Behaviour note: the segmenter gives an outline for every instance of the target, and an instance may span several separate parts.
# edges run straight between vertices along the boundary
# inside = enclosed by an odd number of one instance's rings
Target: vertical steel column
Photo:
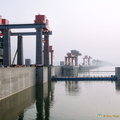
[[[39,64],[43,65],[41,64],[43,64],[42,59],[42,28],[40,27],[38,28],[36,28],[36,65]]]
[[[45,43],[44,44],[44,66],[49,66],[49,35],[47,31],[44,36]]]
[[[51,52],[51,65],[53,65],[53,49]]]
[[[11,47],[10,34],[10,30],[6,27],[4,30],[3,44],[3,65],[6,66],[10,66],[11,64]]]
[[[23,65],[23,39],[22,35],[18,35],[18,46],[17,51],[18,49],[17,61],[18,66],[19,65]]]

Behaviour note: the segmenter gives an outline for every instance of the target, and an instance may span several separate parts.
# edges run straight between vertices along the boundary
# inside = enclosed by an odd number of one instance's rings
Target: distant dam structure
[[[90,65],[88,66],[79,66],[79,72],[85,72],[89,71],[93,69],[99,68],[101,66],[96,66]]]

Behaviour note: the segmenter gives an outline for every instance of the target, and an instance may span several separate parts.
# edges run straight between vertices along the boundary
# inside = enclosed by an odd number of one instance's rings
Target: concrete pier
[[[55,76],[55,70],[56,70],[53,66],[49,66],[48,69],[48,80],[51,80],[51,77],[54,76]]]
[[[36,85],[44,84],[44,83],[48,82],[48,67],[43,67],[37,66],[36,69]]]
[[[120,81],[120,67],[116,67],[115,70],[115,75],[118,81],[119,79]]]
[[[62,66],[62,75],[65,76],[78,76],[78,67],[76,66]]]

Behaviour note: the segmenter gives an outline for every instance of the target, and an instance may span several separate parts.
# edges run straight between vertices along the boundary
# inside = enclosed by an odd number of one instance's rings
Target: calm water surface
[[[120,120],[120,84],[119,82],[103,81],[70,81],[68,82],[58,82],[46,84],[43,86],[38,86],[35,88],[30,88],[34,91],[36,91],[35,94],[30,94],[31,93],[30,91],[29,96],[26,98],[28,102],[31,101],[28,105],[27,102],[22,102],[20,103],[25,104],[23,109],[20,109],[20,112],[17,112],[16,116],[15,120]],[[102,76],[114,75],[115,73],[113,72],[115,67],[103,67],[96,70],[98,72],[91,72],[83,73],[79,74],[79,76],[84,75],[104,75]],[[6,120],[3,115],[11,113],[9,112],[6,113],[2,112],[0,114],[3,116],[1,120]],[[18,109],[23,105],[17,105],[17,109]],[[14,114],[14,108],[13,110],[11,106],[11,110]],[[13,114],[9,115],[7,116],[12,116]],[[105,72],[100,72],[100,71],[104,71]],[[114,116],[117,115],[117,117]],[[107,72],[110,71],[112,72]],[[100,114],[99,116],[97,115]]]

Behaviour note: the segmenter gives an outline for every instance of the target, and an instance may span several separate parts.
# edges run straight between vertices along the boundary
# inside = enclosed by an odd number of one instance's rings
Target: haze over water
[[[11,97],[10,100],[4,100],[0,102],[0,106],[4,107],[5,107],[5,104],[4,105],[1,103],[6,103],[8,111],[5,109],[0,110],[0,116],[1,116],[0,120],[7,120],[5,114],[14,120],[101,120],[113,120],[120,119],[120,102],[119,104],[120,98],[120,82],[104,81],[70,81],[66,82],[54,82],[47,84],[43,86],[38,86],[35,88],[30,88],[30,89],[23,92],[25,94],[26,92],[25,99],[20,97],[19,97],[18,101],[21,101],[22,104],[17,105],[16,100],[18,99],[16,99],[9,105],[7,101],[13,100],[12,99]],[[109,67],[109,70],[107,66],[107,71],[112,70],[114,71],[114,67]],[[102,71],[106,69],[105,67],[101,68],[98,69]],[[109,72],[104,72],[104,76],[105,75],[109,74]],[[20,109],[21,112],[15,112],[17,107],[17,111]],[[102,118],[98,118],[98,114],[100,114]],[[118,118],[113,117],[117,114]],[[22,93],[21,92],[18,96],[22,95]],[[14,109],[13,108],[12,110],[13,106],[15,106]],[[113,71],[112,76],[114,73]],[[107,117],[110,116],[111,114],[111,117]],[[21,108],[22,105],[22,110]]]

